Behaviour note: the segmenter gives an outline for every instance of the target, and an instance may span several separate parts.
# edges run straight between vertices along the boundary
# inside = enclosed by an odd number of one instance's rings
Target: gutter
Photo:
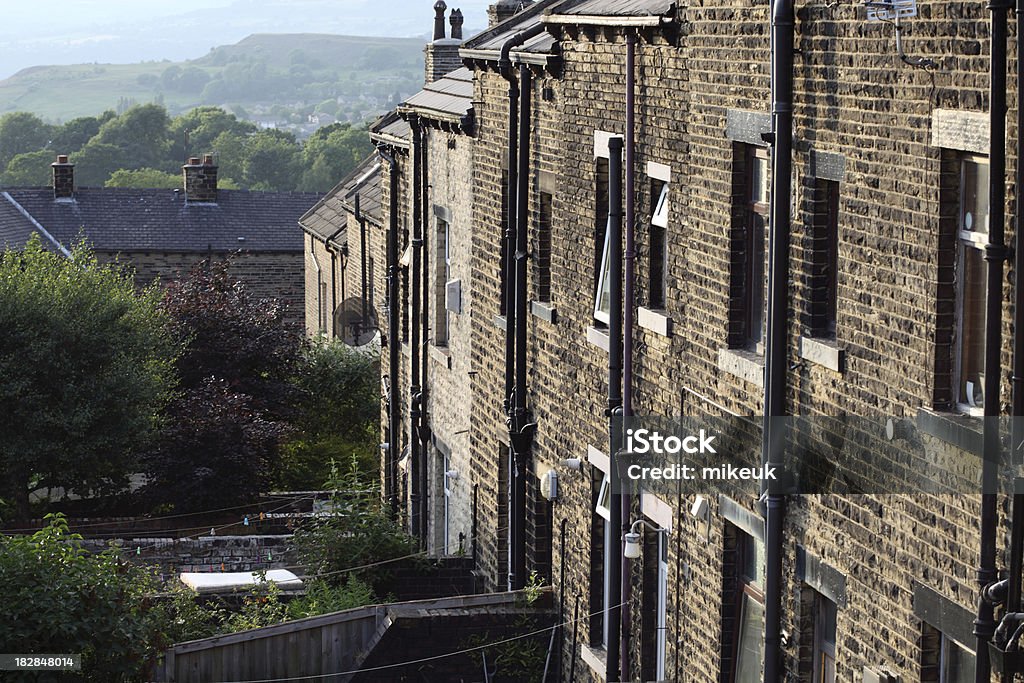
[[[5,190],[1,195],[15,208],[49,241],[67,258],[73,260],[73,255],[22,206]]]
[[[664,24],[672,23],[673,19],[658,15],[654,15],[630,17],[615,17],[595,15],[558,15],[554,14],[541,17],[541,23],[548,25],[568,25],[621,27],[658,27]]]

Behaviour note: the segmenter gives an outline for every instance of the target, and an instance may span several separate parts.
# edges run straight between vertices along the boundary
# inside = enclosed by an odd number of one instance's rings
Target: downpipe
[[[378,145],[378,152],[383,160],[389,163],[389,221],[386,247],[387,269],[389,384],[388,409],[388,445],[386,461],[386,479],[385,494],[392,518],[397,520],[399,511],[398,490],[398,454],[400,447],[399,364],[400,360],[399,337],[398,254],[398,201],[399,173],[395,154],[383,145]]]
[[[772,0],[771,30],[772,166],[770,206],[767,336],[765,375],[764,423],[762,443],[762,464],[767,467],[779,466],[786,437],[781,418],[786,412],[785,400],[788,365],[788,302],[791,180],[792,170],[793,67],[795,22],[793,0]],[[766,683],[778,683],[783,680],[782,645],[782,591],[783,529],[786,501],[779,481],[768,484],[762,482],[762,498],[765,502],[765,546],[766,550],[764,679]]]
[[[996,560],[998,463],[1000,451],[999,419],[1000,411],[1002,291],[1003,263],[1007,255],[1004,241],[1005,201],[1006,69],[1007,15],[1012,4],[1010,0],[990,0],[987,6],[991,12],[989,156],[989,241],[985,248],[984,258],[987,264],[986,306],[983,450],[982,471],[982,497],[980,517],[980,548],[977,580],[980,594],[984,594],[988,586],[997,580]],[[979,599],[973,634],[977,637],[975,679],[977,683],[988,683],[991,676],[991,665],[988,646],[995,632],[994,608],[989,600]]]
[[[635,31],[626,34],[626,118],[624,147],[625,183],[625,249],[623,257],[624,280],[623,327],[623,389],[622,412],[624,419],[633,416],[633,342],[635,307],[635,262],[636,258],[635,239],[636,214],[635,209],[635,59],[638,35]],[[632,596],[631,571],[631,560],[622,556],[621,580],[621,598],[618,603],[622,606],[620,642],[620,681],[630,681],[631,657],[630,638],[632,630],[631,600]],[[623,490],[620,519],[620,538],[629,531],[631,525],[632,495]]]
[[[421,511],[421,498],[426,495],[426,490],[421,488],[421,469],[426,467],[419,437],[421,413],[421,388],[419,384],[421,355],[420,334],[421,296],[427,294],[424,289],[421,293],[422,243],[423,230],[421,206],[423,201],[421,179],[425,171],[421,157],[424,134],[417,114],[410,114],[407,119],[411,129],[412,185],[413,193],[411,245],[412,249],[410,283],[411,289],[410,344],[409,442],[410,446],[410,531],[419,541],[421,549],[428,547]]]
[[[608,227],[610,283],[608,381],[608,401],[610,474],[615,472],[622,447],[622,420],[623,410],[622,383],[622,340],[623,336],[622,317],[622,285],[623,279],[622,248],[622,165],[623,139],[613,136],[609,141],[609,216]],[[615,535],[615,522],[623,517],[623,505],[621,491],[615,491],[613,486],[609,507],[612,535],[604,541],[612,546],[608,602],[612,604],[605,617],[608,621],[608,642],[606,664],[606,681],[614,681],[620,675],[620,643],[622,636],[622,589],[623,554],[621,535]]]

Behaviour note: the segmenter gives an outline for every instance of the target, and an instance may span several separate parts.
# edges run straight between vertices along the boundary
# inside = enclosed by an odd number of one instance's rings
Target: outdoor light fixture
[[[625,545],[623,554],[626,559],[635,559],[641,557],[641,548],[642,534],[636,529],[645,525],[654,531],[660,533],[667,533],[667,529],[657,526],[642,518],[633,522],[630,528],[630,531],[624,534],[623,538]]]

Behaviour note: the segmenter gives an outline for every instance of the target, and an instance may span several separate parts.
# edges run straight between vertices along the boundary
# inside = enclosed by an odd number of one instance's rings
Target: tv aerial
[[[928,70],[938,68],[938,63],[926,57],[909,57],[904,51],[902,43],[902,34],[906,27],[901,23],[901,19],[908,19],[917,16],[917,0],[867,0],[864,4],[867,11],[867,22],[872,23],[886,22],[894,25],[897,54],[903,62],[911,66]]]

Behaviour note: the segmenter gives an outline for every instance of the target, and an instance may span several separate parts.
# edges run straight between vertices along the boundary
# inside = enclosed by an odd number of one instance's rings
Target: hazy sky
[[[427,34],[432,28],[433,0],[213,0],[0,0],[0,80],[28,66],[90,62],[117,63],[167,59],[176,60],[200,57],[215,46],[233,43],[253,33],[288,33],[307,32],[406,37]],[[495,0],[448,0],[449,7],[460,7],[465,15],[467,30],[486,26],[485,8]]]

